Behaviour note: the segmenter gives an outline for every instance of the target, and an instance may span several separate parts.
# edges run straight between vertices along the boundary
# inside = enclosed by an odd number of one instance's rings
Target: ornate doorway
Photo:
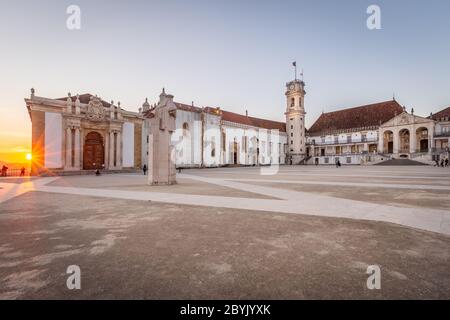
[[[410,133],[408,129],[403,129],[399,131],[400,148],[399,152],[402,153],[409,153],[410,151]]]
[[[238,149],[238,144],[237,142],[233,142],[233,164],[237,165],[238,163],[238,153],[239,147]]]
[[[104,151],[103,138],[99,133],[95,132],[89,132],[86,137],[85,140],[83,154],[83,169],[88,170],[97,169],[101,169],[104,164]]]

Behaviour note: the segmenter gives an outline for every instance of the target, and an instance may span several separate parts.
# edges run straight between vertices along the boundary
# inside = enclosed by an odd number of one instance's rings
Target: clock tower
[[[288,164],[298,164],[305,159],[306,153],[305,120],[304,97],[306,93],[304,89],[305,85],[303,81],[297,79],[286,84],[286,93],[287,105],[285,114],[286,116],[286,127],[288,147],[287,151],[288,155]]]

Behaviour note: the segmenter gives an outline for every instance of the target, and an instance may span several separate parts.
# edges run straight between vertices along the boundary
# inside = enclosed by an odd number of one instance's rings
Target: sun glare
[[[26,156],[26,160],[30,161],[32,158],[32,154],[31,153],[27,153]]]

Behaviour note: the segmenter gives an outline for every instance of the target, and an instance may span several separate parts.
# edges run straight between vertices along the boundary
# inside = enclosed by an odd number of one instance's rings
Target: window
[[[291,131],[291,137],[293,137],[293,133]]]
[[[325,164],[328,164],[329,163],[329,159],[330,158],[326,157],[324,159]]]
[[[295,103],[295,102],[294,98],[291,98],[291,108],[294,107]]]
[[[291,140],[291,146],[293,144],[293,140]]]
[[[225,151],[226,151],[226,136],[225,132],[222,132],[222,150]]]
[[[346,159],[346,163],[349,164],[351,163],[351,157],[347,157]]]
[[[361,137],[361,141],[364,142],[368,139],[367,138],[366,134],[362,134]]]
[[[183,136],[187,136],[189,132],[189,126],[187,122],[183,123],[183,132],[182,130]]]
[[[293,129],[293,125],[291,125],[291,129]]]

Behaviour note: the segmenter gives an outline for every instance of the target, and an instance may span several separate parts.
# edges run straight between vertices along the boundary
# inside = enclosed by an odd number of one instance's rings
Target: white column
[[[81,169],[80,160],[81,149],[80,146],[81,145],[80,140],[80,128],[76,128],[75,131],[75,145],[74,143],[75,149],[75,165],[76,169]]]
[[[428,140],[429,138],[429,144],[428,153],[431,154],[433,149],[435,148],[435,140],[434,140],[432,135],[430,131],[428,131],[429,133]],[[450,138],[449,139],[450,141]]]
[[[117,159],[116,163],[118,168],[122,169],[122,137],[121,132],[118,132],[117,135]]]
[[[396,129],[393,133],[393,152],[394,154],[398,154],[399,152],[399,143],[400,145],[399,136],[399,131],[397,130]]]
[[[72,167],[72,136],[71,129],[72,128],[68,127],[66,129],[66,156],[65,167],[66,169]]]
[[[114,168],[114,133],[115,132],[111,131],[109,133],[109,164],[108,169],[110,169],[110,170]]]
[[[378,134],[378,152],[380,153],[384,153],[384,132],[383,132],[380,130]]]
[[[412,130],[410,130],[410,153],[415,153],[417,148],[417,146],[416,131],[412,132]]]

